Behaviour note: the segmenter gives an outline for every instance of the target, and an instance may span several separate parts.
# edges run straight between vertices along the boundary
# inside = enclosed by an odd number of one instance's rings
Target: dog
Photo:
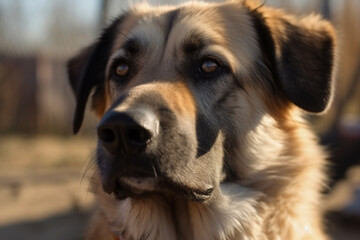
[[[189,2],[174,6],[151,6],[146,3],[136,4],[113,21],[103,32],[96,42],[68,61],[69,80],[76,96],[76,105],[73,129],[76,134],[81,127],[88,98],[92,94],[91,107],[100,120],[97,129],[96,166],[94,190],[98,204],[86,236],[86,240],[141,240],[172,240],[293,239],[327,239],[321,204],[322,192],[326,184],[326,152],[320,145],[303,117],[308,113],[319,114],[326,112],[333,99],[336,37],[332,25],[315,14],[300,18],[249,0],[233,0],[222,2]]]

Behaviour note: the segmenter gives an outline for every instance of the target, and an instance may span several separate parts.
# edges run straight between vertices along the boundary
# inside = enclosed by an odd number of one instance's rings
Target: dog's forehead
[[[209,32],[214,32],[215,28],[210,28],[207,26],[210,20],[207,16],[210,14],[215,12],[215,8],[201,4],[191,5],[194,7],[190,9],[190,5],[180,6],[170,6],[154,7],[142,4],[133,7],[128,13],[123,24],[119,26],[119,34],[117,41],[114,45],[114,48],[117,49],[121,47],[128,38],[135,39],[139,42],[151,48],[155,45],[163,47],[169,42],[167,41],[174,42],[174,37],[171,35],[175,35],[176,42],[181,42],[192,33],[199,33],[199,26]],[[196,12],[194,8],[196,5]]]
[[[253,24],[246,8],[242,4],[218,3],[192,2],[177,6],[153,7],[146,5],[135,6],[127,15],[124,22],[119,27],[119,33],[113,46],[113,53],[119,49],[130,39],[134,39],[146,48],[153,58],[160,57],[166,62],[174,60],[174,56],[181,56],[187,48],[196,48],[200,42],[207,46],[222,46],[221,50],[223,54],[227,55],[228,60],[239,68],[246,70],[249,66],[250,60],[255,58],[258,50],[254,40],[256,34],[252,26]]]

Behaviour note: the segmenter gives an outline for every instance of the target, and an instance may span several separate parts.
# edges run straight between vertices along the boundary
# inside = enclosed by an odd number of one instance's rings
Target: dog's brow
[[[135,54],[139,53],[140,49],[140,44],[138,40],[134,38],[132,38],[128,39],[123,45],[122,48],[129,52],[131,55],[135,55]]]
[[[192,54],[197,51],[200,51],[203,47],[204,49],[204,44],[200,37],[196,35],[193,35],[184,41],[183,49],[186,54]]]

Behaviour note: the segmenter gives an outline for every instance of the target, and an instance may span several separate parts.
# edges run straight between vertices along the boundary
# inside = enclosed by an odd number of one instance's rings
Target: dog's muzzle
[[[157,98],[152,96],[151,105],[142,99],[130,106],[121,103],[110,109],[103,117],[98,126],[97,131],[99,142],[97,153],[97,160],[104,191],[109,194],[113,194],[118,199],[123,199],[127,197],[140,197],[145,196],[149,193],[161,194],[170,192],[198,201],[204,201],[210,197],[214,189],[214,183],[209,175],[211,175],[206,167],[210,159],[197,160],[197,145],[195,131],[187,125],[162,101],[156,102]],[[202,165],[195,165],[202,161]]]

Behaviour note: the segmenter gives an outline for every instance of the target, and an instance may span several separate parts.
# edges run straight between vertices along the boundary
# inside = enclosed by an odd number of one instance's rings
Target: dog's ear
[[[273,63],[273,71],[275,80],[285,96],[292,102],[299,107],[307,111],[315,113],[320,113],[326,110],[332,99],[333,91],[333,87],[335,52],[335,32],[330,23],[314,15],[303,18],[299,20],[286,15],[280,11],[273,11],[269,9],[264,9],[264,11],[256,14],[258,24],[266,24],[261,27],[261,31],[268,31],[267,42],[264,44],[271,47],[262,51],[267,51],[268,60]],[[266,34],[259,33],[260,45]]]
[[[67,66],[68,76],[70,83],[72,89],[75,95],[77,95],[78,88],[78,84],[81,78],[82,70],[83,70],[86,63],[93,50],[94,46],[95,45],[91,45],[86,48],[85,48],[67,62]]]
[[[69,60],[67,64],[68,73],[69,81],[75,95],[76,99],[76,106],[73,124],[73,132],[76,134],[79,130],[82,123],[84,113],[88,97],[92,89],[100,83],[102,79],[95,75],[91,75],[87,72],[92,72],[92,67],[94,60],[96,52],[97,44],[93,44],[83,50],[78,54]]]
[[[277,58],[278,64],[278,69],[280,84],[286,95],[293,103],[305,110],[316,113],[323,112],[331,102],[333,90],[333,76],[335,44],[334,32],[330,24],[314,16],[311,16],[307,18],[295,23],[284,21],[285,35],[279,39],[278,45],[279,51]]]
[[[105,72],[108,59],[111,51],[112,45],[118,33],[117,28],[124,18],[124,15],[115,20],[112,24],[103,31],[103,33],[97,42],[86,48],[77,55],[69,60],[67,66],[70,83],[76,98],[76,106],[73,124],[73,132],[76,134],[80,129],[83,119],[86,106],[87,100],[93,88],[96,88],[92,99],[92,108],[99,115],[103,114],[106,106],[105,87]]]

